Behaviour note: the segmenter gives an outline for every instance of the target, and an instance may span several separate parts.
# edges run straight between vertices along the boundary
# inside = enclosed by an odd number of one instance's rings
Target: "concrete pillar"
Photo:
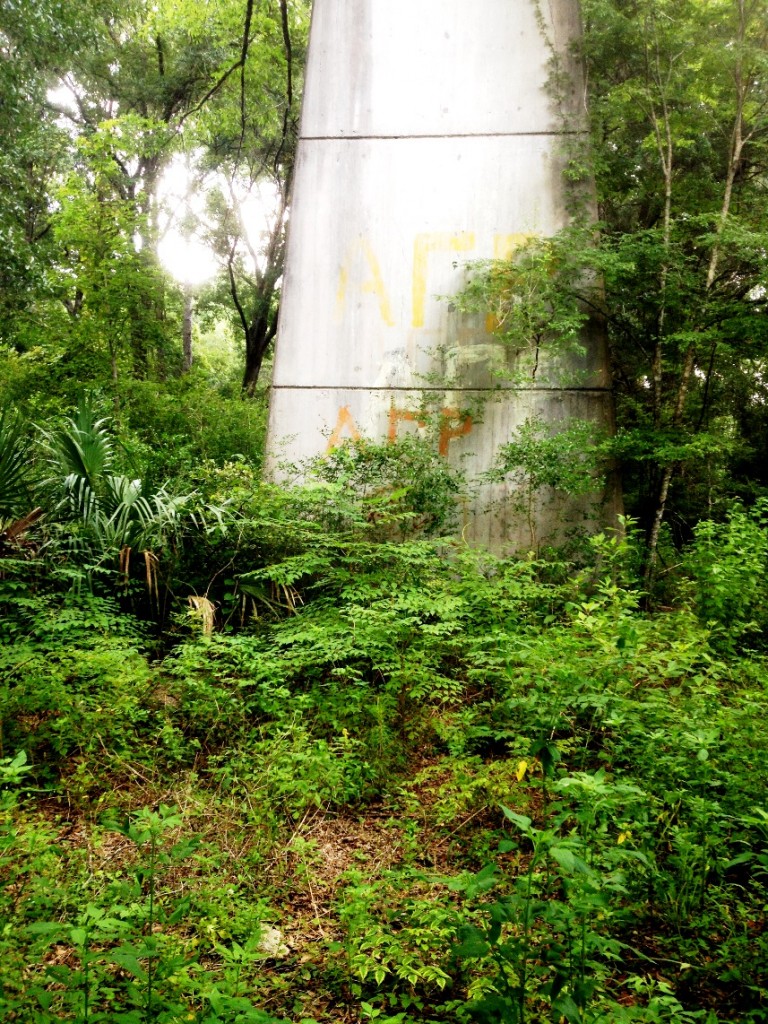
[[[364,436],[381,439],[420,429],[419,410],[424,399],[444,413],[436,444],[444,455],[479,479],[516,426],[534,414],[550,422],[576,417],[611,425],[611,403],[604,348],[599,331],[588,331],[585,357],[564,376],[551,366],[526,382],[508,380],[500,400],[494,367],[509,359],[481,318],[457,315],[445,299],[463,286],[468,260],[505,255],[529,235],[551,235],[566,223],[563,138],[584,131],[582,79],[567,49],[580,30],[578,0],[315,0],[271,401],[268,447],[269,472],[282,460],[301,461],[349,438]],[[494,547],[529,545],[530,533],[508,484],[481,484],[463,513],[465,537]],[[556,538],[586,507],[538,494],[538,541]],[[548,87],[553,53],[568,73],[568,85],[555,102]]]

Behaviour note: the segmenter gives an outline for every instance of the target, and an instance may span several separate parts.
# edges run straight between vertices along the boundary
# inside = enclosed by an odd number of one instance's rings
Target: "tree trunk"
[[[182,372],[185,373],[189,372],[193,363],[193,344],[192,340],[193,318],[193,298],[190,286],[188,284],[184,286],[184,304],[182,334],[183,352]]]
[[[247,397],[252,397],[255,391],[264,357],[276,331],[277,316],[270,319],[268,313],[260,313],[251,321],[246,331],[246,340],[245,363],[242,388]]]

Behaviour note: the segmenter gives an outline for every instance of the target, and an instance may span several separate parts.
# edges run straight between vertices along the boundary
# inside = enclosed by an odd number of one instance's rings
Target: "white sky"
[[[201,191],[192,191],[193,181],[192,171],[193,161],[183,155],[176,155],[161,178],[158,189],[158,196],[164,212],[161,216],[161,240],[158,246],[158,255],[163,265],[173,277],[181,283],[197,287],[212,279],[219,269],[219,265],[210,246],[205,243],[205,193]],[[181,230],[186,221],[187,233]]]
[[[161,240],[158,247],[158,255],[165,269],[179,282],[194,287],[210,281],[222,268],[206,238],[206,185],[195,188],[195,166],[198,154],[175,154],[161,179],[157,193],[163,211],[160,217]],[[275,212],[277,198],[274,186],[267,182],[249,191],[243,186],[235,190],[241,208],[250,247],[258,255],[261,251],[265,233],[269,231]],[[59,87],[48,91],[48,100],[76,116],[77,110],[74,87],[64,81]],[[58,119],[61,126],[76,136],[77,130],[63,113]],[[211,175],[209,187],[225,184]],[[242,254],[250,262],[246,246]],[[186,221],[187,233],[181,230]]]
[[[175,279],[191,286],[200,285],[213,278],[222,266],[205,240],[206,230],[209,226],[206,213],[206,183],[194,190],[194,158],[180,154],[174,157],[162,177],[158,191],[158,197],[166,211],[159,251],[161,262]],[[235,194],[242,213],[249,246],[258,257],[275,214],[277,195],[273,185],[267,182],[248,190],[243,184],[239,187],[235,183]],[[220,176],[210,175],[209,187],[223,186],[226,182]],[[245,245],[241,250],[247,262],[251,262]],[[187,234],[181,230],[186,221]]]

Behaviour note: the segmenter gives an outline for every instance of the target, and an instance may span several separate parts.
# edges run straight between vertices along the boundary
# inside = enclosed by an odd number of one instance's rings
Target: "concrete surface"
[[[514,485],[479,482],[514,427],[533,414],[554,425],[579,416],[611,429],[611,401],[604,343],[598,329],[587,332],[585,357],[568,361],[566,374],[547,358],[534,379],[519,379],[500,394],[498,369],[509,366],[510,354],[487,329],[485,318],[454,313],[448,298],[466,281],[468,260],[505,256],[530,235],[551,235],[567,222],[563,184],[563,141],[583,128],[583,86],[567,50],[580,25],[575,0],[540,0],[520,0],[315,0],[270,412],[267,472],[280,477],[279,463],[314,457],[348,437],[391,438],[406,430],[421,430],[418,411],[424,401],[447,412],[435,441],[442,453],[477,479],[472,500],[463,511],[465,538],[497,548],[529,546],[531,529],[521,520]],[[584,514],[585,503],[554,500],[542,494],[536,540],[556,539]],[[556,104],[548,91],[548,69],[554,52],[570,70],[569,86]],[[597,521],[616,513],[616,494],[594,496],[603,506]]]

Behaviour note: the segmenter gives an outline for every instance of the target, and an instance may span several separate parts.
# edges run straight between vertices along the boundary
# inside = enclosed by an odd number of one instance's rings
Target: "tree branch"
[[[286,59],[286,107],[283,119],[281,139],[275,158],[274,165],[275,173],[279,178],[279,167],[282,156],[287,144],[289,133],[289,124],[292,112],[293,100],[293,77],[292,73],[293,53],[288,19],[287,0],[280,0],[281,23]],[[290,191],[290,171],[285,189],[286,193]]]
[[[221,88],[235,71],[241,67],[241,59],[238,59],[223,73],[201,99],[198,103],[181,115],[177,123],[180,128],[188,118],[202,109],[205,105]]]
[[[240,137],[238,147],[238,159],[243,148],[246,127],[246,90],[245,75],[249,46],[250,32],[253,10],[253,0],[247,0],[240,63]]]
[[[233,264],[234,258],[234,250],[231,250],[228,259],[227,266],[230,283],[230,292],[245,334],[247,339],[249,323],[244,310],[239,298]]]

